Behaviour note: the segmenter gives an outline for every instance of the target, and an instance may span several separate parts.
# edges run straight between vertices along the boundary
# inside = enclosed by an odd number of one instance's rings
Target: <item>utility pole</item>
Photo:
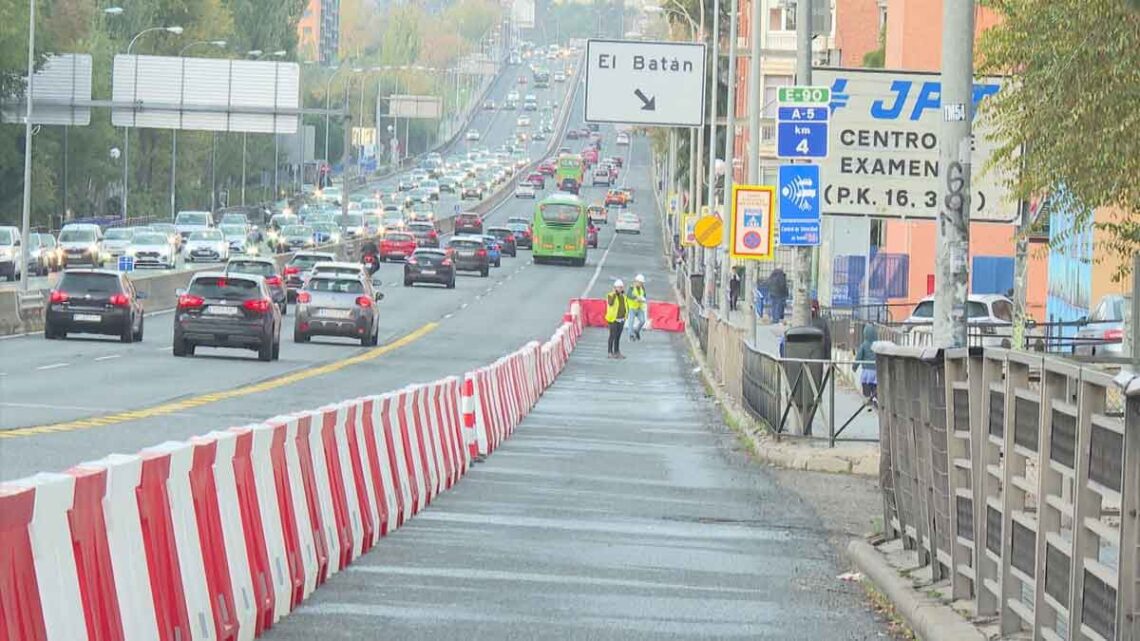
[[[739,0],[731,0],[728,82],[726,114],[726,123],[724,153],[725,171],[722,198],[724,205],[724,221],[720,272],[722,284],[721,298],[719,307],[721,319],[728,319],[730,313],[728,296],[725,290],[730,280],[731,261],[729,252],[731,217],[731,205],[730,201],[734,179],[735,109],[735,97],[737,50],[737,40],[739,17]]]
[[[795,265],[794,296],[792,314],[792,325],[796,327],[810,325],[811,315],[809,288],[812,265],[812,247],[795,247]],[[797,47],[796,85],[807,86],[812,83],[812,67],[811,44],[812,26],[811,22],[813,0],[798,0],[796,12]]]
[[[761,65],[762,37],[761,0],[750,0],[750,51],[748,88],[750,92],[747,102],[750,106],[748,113],[749,118],[748,177],[749,184],[756,185],[760,184],[760,161],[759,156],[761,137],[761,118],[764,97],[761,85]],[[758,329],[757,325],[755,293],[757,270],[756,261],[749,260],[746,265],[746,299],[749,309],[749,336],[755,343]]]
[[[1011,342],[1013,350],[1023,350],[1027,348],[1025,334],[1028,316],[1026,306],[1027,292],[1026,292],[1028,264],[1028,235],[1036,220],[1035,213],[1023,199],[1019,204],[1021,218],[1015,238],[1015,255],[1013,293],[1012,299],[1013,305],[1013,322]]]
[[[710,215],[716,215],[715,181],[716,116],[717,112],[719,57],[719,22],[720,0],[713,0],[713,28],[710,39],[712,68],[710,99],[707,181],[707,201]],[[704,307],[710,308],[715,303],[716,285],[715,269],[716,265],[716,248],[705,248]]]
[[[25,93],[25,140],[23,178],[21,235],[20,262],[20,292],[28,293],[28,268],[30,227],[33,133],[33,97],[35,54],[35,0],[29,0],[29,19],[27,69],[27,83]]]
[[[1140,254],[1133,256],[1132,267],[1131,317],[1131,328],[1124,328],[1130,332],[1130,342],[1133,373],[1140,374]]]
[[[967,347],[967,317],[966,310],[968,278],[969,220],[971,208],[971,138],[974,30],[974,2],[953,1],[943,3],[943,28],[941,90],[943,117],[940,139],[939,166],[942,180],[940,210],[936,234],[936,283],[934,307],[933,338],[935,347]]]

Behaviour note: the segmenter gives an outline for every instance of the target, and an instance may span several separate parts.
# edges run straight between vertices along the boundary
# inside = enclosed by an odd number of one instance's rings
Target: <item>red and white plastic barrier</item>
[[[485,368],[378,396],[360,398],[149,448],[136,455],[115,455],[82,464],[62,474],[42,474],[0,485],[0,641],[250,641],[297,607],[330,576],[345,567],[459,481],[476,459],[494,451],[510,436],[564,367],[584,327],[580,305],[575,302],[549,341],[530,343]]]

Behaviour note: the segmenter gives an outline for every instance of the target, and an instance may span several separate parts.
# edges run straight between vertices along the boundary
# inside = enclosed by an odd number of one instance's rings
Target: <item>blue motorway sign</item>
[[[829,120],[829,107],[823,105],[821,106],[782,106],[777,108],[777,120],[782,121],[809,122],[825,122]]]
[[[808,121],[806,122],[777,120],[777,157],[785,159],[793,159],[826,158],[828,154],[829,129],[827,121]]]
[[[794,221],[786,222],[782,221],[779,223],[778,234],[779,244],[785,246],[816,246],[820,244],[820,221]]]
[[[820,220],[821,202],[820,165],[812,164],[788,164],[779,166],[778,175],[779,215],[781,221],[802,220],[812,220],[816,221]]]

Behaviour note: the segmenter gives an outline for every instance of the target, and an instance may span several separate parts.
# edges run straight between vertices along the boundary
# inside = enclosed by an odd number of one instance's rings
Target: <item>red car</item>
[[[554,163],[550,161],[543,161],[537,168],[538,172],[543,175],[548,176],[553,176],[556,172],[556,167]]]
[[[545,176],[543,173],[533,172],[526,177],[525,181],[533,186],[537,189],[545,189]]]
[[[588,247],[593,248],[598,248],[598,228],[590,222],[587,232],[587,243]]]
[[[612,189],[607,192],[604,203],[607,207],[612,205],[622,207],[626,206],[627,202],[625,193],[617,189]]]
[[[623,159],[619,156],[614,156],[608,159],[612,164],[619,168],[623,167]]]
[[[381,261],[398,260],[403,260],[412,255],[418,245],[413,234],[401,232],[387,232],[381,239],[379,245],[379,256]]]
[[[598,162],[599,155],[597,150],[591,147],[587,147],[582,150],[581,155],[582,159],[588,166],[592,166]]]

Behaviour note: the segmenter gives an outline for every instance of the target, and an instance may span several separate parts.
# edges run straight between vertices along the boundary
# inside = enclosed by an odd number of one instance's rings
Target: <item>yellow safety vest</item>
[[[619,320],[626,320],[628,304],[626,295],[616,293],[611,291],[606,297],[606,303],[607,305],[605,319],[608,324]]]
[[[644,288],[638,285],[633,285],[631,288],[627,297],[629,310],[640,310],[643,306],[641,299],[645,298],[645,292]]]

